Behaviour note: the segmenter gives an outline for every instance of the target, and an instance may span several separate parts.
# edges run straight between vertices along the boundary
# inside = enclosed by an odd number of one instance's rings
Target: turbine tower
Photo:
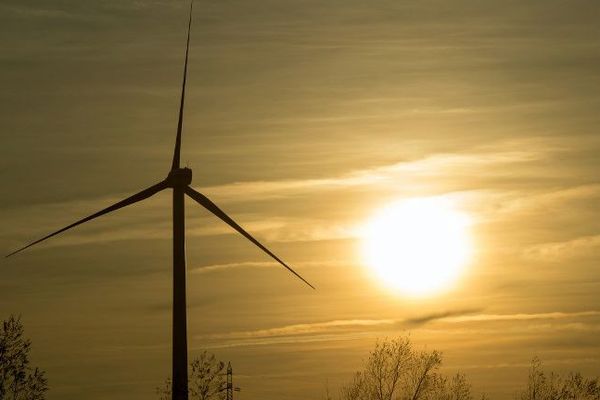
[[[6,256],[9,257],[43,241],[93,219],[146,199],[168,188],[173,189],[173,297],[172,326],[172,400],[188,400],[187,345],[186,290],[185,224],[185,218],[184,195],[187,195],[235,230],[275,260],[307,285],[314,289],[312,285],[245,230],[208,198],[190,186],[192,179],[192,170],[188,168],[180,168],[180,162],[181,140],[182,136],[188,59],[193,6],[193,0],[191,0],[190,6],[181,96],[175,145],[171,169],[165,179],[127,198],[30,243]]]

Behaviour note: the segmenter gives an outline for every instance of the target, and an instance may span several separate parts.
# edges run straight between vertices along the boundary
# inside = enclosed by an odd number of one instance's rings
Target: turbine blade
[[[207,197],[188,186],[186,189],[186,194],[196,201],[205,208],[230,226],[253,243],[271,257],[313,289],[316,288],[307,281],[289,266],[253,237],[239,225]]]
[[[187,77],[187,70],[189,50],[190,36],[192,18],[193,4],[193,0],[191,0],[190,5],[187,38],[185,56],[184,69],[182,87],[179,112],[177,131],[176,140],[172,164],[172,170],[180,168],[180,158],[181,140],[183,124],[184,105],[185,99],[185,93]]]
[[[141,191],[98,212],[77,221],[40,239],[37,240],[5,256],[5,257],[9,257],[18,253],[32,246],[61,233],[83,223],[124,207],[146,199],[168,187],[168,184],[164,181],[159,183]]]

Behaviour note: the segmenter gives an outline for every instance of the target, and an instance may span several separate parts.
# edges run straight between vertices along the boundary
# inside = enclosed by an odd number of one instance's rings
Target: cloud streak
[[[271,199],[297,195],[308,192],[338,190],[346,188],[391,184],[409,178],[413,179],[419,177],[450,176],[475,169],[519,163],[525,163],[539,160],[544,157],[546,149],[528,152],[511,150],[499,151],[483,151],[478,153],[448,154],[441,153],[410,161],[404,161],[382,166],[354,171],[346,174],[327,178],[267,181],[239,182],[223,185],[202,188],[200,190],[226,202],[246,201],[258,199]]]
[[[600,235],[594,235],[581,237],[566,241],[545,243],[540,244],[528,247],[524,252],[526,258],[538,261],[549,262],[563,262],[566,260],[571,260],[588,256],[594,254],[600,246]]]
[[[483,309],[477,308],[472,308],[470,309],[445,311],[428,314],[421,316],[410,318],[405,319],[404,322],[408,324],[420,325],[435,321],[441,320],[445,320],[452,317],[461,316],[480,312]]]
[[[195,267],[190,269],[190,273],[195,274],[204,274],[232,269],[249,268],[269,268],[273,267],[278,268],[282,267],[276,262],[272,262],[268,261],[264,262],[256,261],[248,261],[244,262],[229,263],[217,264],[213,264]],[[289,261],[294,267],[305,268],[309,267],[338,266],[344,266],[352,263],[352,261],[327,260],[323,261],[299,262]]]
[[[590,310],[591,311],[569,312],[556,312],[538,313],[494,314],[481,314],[475,315],[453,316],[441,319],[444,321],[451,323],[476,322],[518,321],[545,320],[555,320],[573,318],[577,318],[596,317],[600,316],[600,311]]]
[[[553,321],[571,319],[584,319],[600,317],[600,311],[594,310],[575,312],[524,313],[508,314],[481,314],[478,309],[465,309],[445,311],[414,317],[394,319],[350,319],[286,325],[282,326],[262,329],[209,334],[196,336],[194,340],[216,347],[231,347],[304,342],[314,342],[336,340],[350,340],[361,337],[376,335],[385,332],[412,329],[420,329],[420,326],[433,323],[443,324],[460,325],[468,323],[521,322],[527,322],[541,320]],[[576,326],[568,326],[568,330],[581,329]]]

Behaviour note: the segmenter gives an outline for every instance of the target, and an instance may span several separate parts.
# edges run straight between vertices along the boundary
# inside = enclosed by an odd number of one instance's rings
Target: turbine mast
[[[173,195],[173,282],[172,349],[172,400],[188,400],[188,372],[187,349],[186,282],[185,222],[184,190],[186,183],[174,178]]]
[[[185,230],[185,205],[184,201],[185,189],[191,182],[191,170],[186,168],[180,169],[181,138],[182,134],[187,73],[193,6],[193,0],[190,0],[190,6],[182,86],[176,140],[171,170],[168,177],[173,189],[173,277],[172,344],[172,400],[188,400],[188,368],[187,345],[187,319],[186,296],[186,271]]]

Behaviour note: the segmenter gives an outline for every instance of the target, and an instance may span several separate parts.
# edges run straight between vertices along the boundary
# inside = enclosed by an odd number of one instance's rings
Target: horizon
[[[351,378],[378,339],[409,334],[418,347],[443,351],[445,372],[464,371],[477,394],[484,392],[494,399],[511,399],[524,383],[531,358],[538,356],[550,370],[596,376],[600,370],[600,294],[598,198],[600,74],[600,6],[591,1],[481,3],[472,1],[442,2],[260,2],[195,3],[190,52],[181,163],[195,171],[192,187],[201,191],[318,289],[314,292],[197,204],[187,201],[188,359],[205,349],[232,363],[241,399],[303,399],[323,396],[327,385],[333,390]],[[0,5],[0,22],[4,27],[2,61],[3,194],[0,200],[0,245],[5,253],[154,184],[168,173],[177,124],[188,2],[129,1],[88,4],[67,1],[9,2]],[[171,196],[161,194],[69,231],[0,264],[0,318],[21,314],[27,336],[33,340],[33,362],[48,372],[50,399],[148,398],[171,372]],[[429,278],[418,291],[364,253],[369,231],[384,221],[393,220],[392,229],[408,219],[403,204],[419,204],[409,214],[443,202],[449,221],[463,216],[470,234],[451,279],[433,285]],[[407,240],[422,217],[405,231],[392,231]],[[441,253],[443,237],[430,247]]]

